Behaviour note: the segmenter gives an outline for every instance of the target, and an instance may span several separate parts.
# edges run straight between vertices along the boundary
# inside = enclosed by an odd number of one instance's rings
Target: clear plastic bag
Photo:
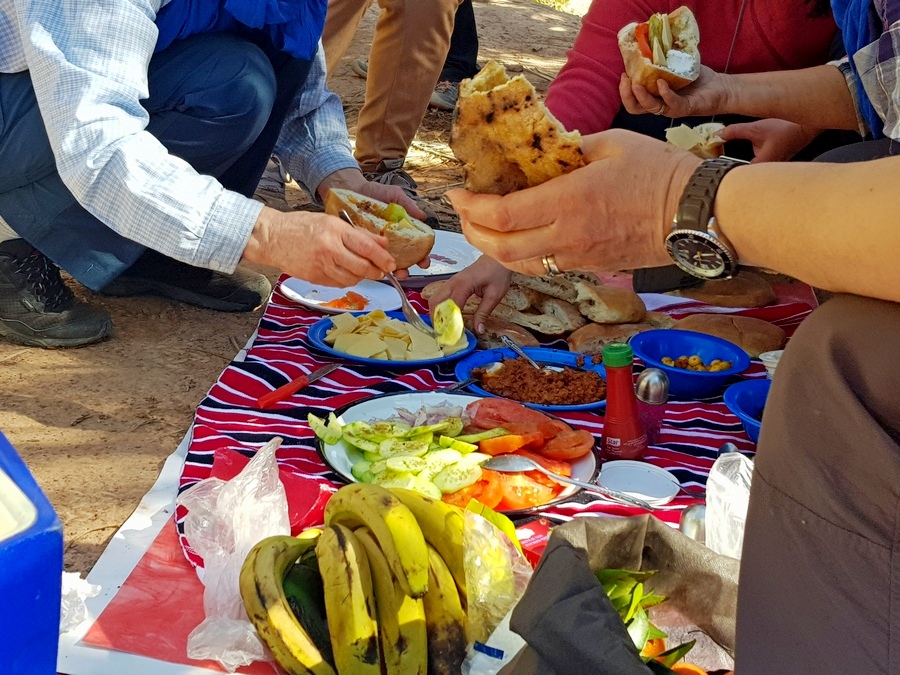
[[[738,452],[729,452],[719,456],[712,467],[707,482],[707,495],[705,533],[705,542],[708,547],[717,553],[740,560],[753,470],[753,462]]]
[[[471,645],[476,642],[485,643],[497,627],[523,594],[533,570],[522,553],[501,530],[480,515],[467,510],[465,514],[464,545],[464,559],[467,593],[467,642]]]
[[[247,618],[239,590],[239,576],[242,565],[251,548],[267,536],[290,534],[287,499],[274,454],[283,440],[276,437],[261,448],[238,475],[226,482],[212,477],[199,482],[177,497],[177,504],[189,510],[184,522],[186,537],[192,548],[203,558],[204,566],[197,571],[204,585],[204,600],[205,619],[188,635],[187,656],[192,659],[216,661],[231,673],[244,664],[270,659],[254,627]]]
[[[89,583],[86,579],[82,579],[80,575],[76,573],[63,572],[62,579],[60,633],[64,633],[81,624],[87,615],[85,600],[97,596],[101,590],[101,586]]]

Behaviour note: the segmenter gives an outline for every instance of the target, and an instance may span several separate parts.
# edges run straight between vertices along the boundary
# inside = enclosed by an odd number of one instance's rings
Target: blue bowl
[[[670,384],[669,391],[671,395],[682,398],[704,398],[719,393],[730,379],[744,372],[750,365],[750,358],[744,350],[730,342],[720,338],[697,332],[673,329],[658,329],[642,332],[632,337],[629,342],[636,357],[640,358],[647,367],[659,368],[667,374]],[[663,364],[661,359],[665,357],[676,359],[680,356],[698,355],[706,365],[716,359],[732,362],[732,367],[727,370],[713,372],[691,371]]]
[[[727,388],[724,395],[724,401],[729,410],[740,419],[750,440],[756,443],[759,437],[761,425],[760,421],[772,381],[764,378],[759,380],[744,380],[734,384]]]

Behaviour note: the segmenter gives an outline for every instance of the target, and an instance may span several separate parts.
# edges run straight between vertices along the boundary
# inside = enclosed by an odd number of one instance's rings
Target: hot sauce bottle
[[[640,459],[647,448],[647,437],[641,425],[633,380],[633,350],[628,344],[612,343],[604,347],[602,353],[607,383],[607,402],[601,448],[601,456],[606,460],[629,459]]]

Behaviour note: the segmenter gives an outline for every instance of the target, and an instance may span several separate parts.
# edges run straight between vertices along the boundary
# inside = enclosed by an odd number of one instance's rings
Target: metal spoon
[[[612,490],[596,484],[584,482],[554,473],[546,469],[536,462],[528,458],[516,455],[505,454],[493,457],[480,465],[485,468],[501,472],[520,472],[536,470],[541,472],[557,482],[575,485],[587,491],[599,494],[610,500],[649,510],[653,508],[647,502],[618,491]]]
[[[386,272],[385,276],[399,294],[401,301],[401,310],[404,316],[411,325],[420,331],[432,337],[436,337],[436,331],[424,321],[409,301],[404,290],[395,276],[392,272]],[[356,227],[346,210],[341,209],[340,213],[343,219],[353,227]]]
[[[501,335],[500,337],[501,341],[519,357],[525,360],[530,365],[539,371],[548,372],[559,372],[559,369],[541,365],[531,358],[522,348],[522,347],[511,338],[506,335]]]

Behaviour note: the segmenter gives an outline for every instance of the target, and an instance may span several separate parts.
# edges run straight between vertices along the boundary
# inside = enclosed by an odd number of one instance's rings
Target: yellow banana
[[[449,569],[457,585],[461,600],[465,606],[467,596],[467,591],[463,555],[464,543],[463,539],[465,521],[462,509],[414,491],[392,487],[391,492],[412,512],[418,522],[426,541],[437,550]]]
[[[339,675],[381,675],[381,663],[376,616],[376,606],[368,560],[365,551],[351,530],[341,525],[334,524],[325,528],[316,546],[316,551],[323,583],[327,618],[336,667]]]
[[[359,528],[353,532],[365,550],[369,562],[375,593],[382,653],[387,675],[426,675],[428,650],[424,607],[422,599],[415,599],[405,594],[393,575],[373,533],[367,528]]]
[[[466,653],[465,617],[456,584],[445,562],[433,547],[428,546],[429,566],[429,589],[423,599],[428,637],[428,675],[458,675]]]
[[[391,569],[407,595],[415,598],[422,597],[427,589],[428,579],[428,565],[425,539],[415,517],[399,499],[386,489],[375,484],[355,483],[340,488],[328,501],[324,515],[326,524],[340,524],[353,529],[362,526],[368,527],[377,539]]]
[[[261,541],[252,549],[243,563],[239,579],[240,592],[249,618],[281,667],[290,675],[334,675],[335,671],[323,657],[292,612],[285,597],[282,584],[286,571],[304,552],[316,546],[319,530],[305,532],[300,538],[285,536],[272,536]]]

